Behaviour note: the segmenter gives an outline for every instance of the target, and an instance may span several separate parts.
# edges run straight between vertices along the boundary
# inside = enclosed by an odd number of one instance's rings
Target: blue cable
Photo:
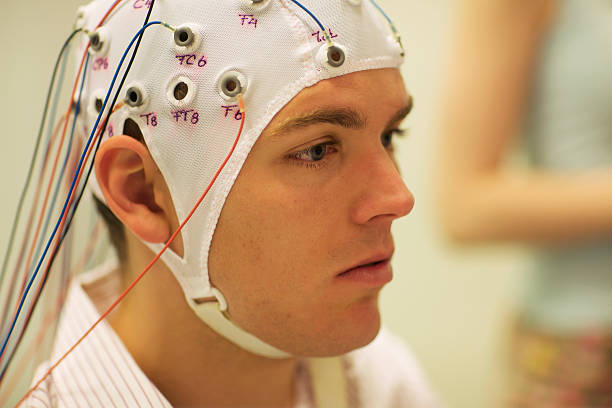
[[[74,138],[74,134],[76,126],[77,118],[80,112],[81,101],[85,78],[90,57],[88,52],[84,65],[83,75],[73,118],[66,154],[58,177],[53,195],[49,205],[49,210],[44,221],[42,231],[46,231],[49,225],[53,209],[55,205],[61,186],[63,177],[65,173],[70,155]],[[36,254],[35,259],[40,255],[41,248],[43,244],[43,240],[40,240],[36,248],[35,253]],[[29,268],[28,276],[31,276],[34,267],[33,263]]]
[[[82,30],[78,29],[71,33],[64,43],[56,60],[49,86],[37,137],[25,183],[22,190],[11,230],[8,243],[0,272],[0,287],[6,275],[6,270],[13,245],[17,227],[21,214],[26,194],[29,188],[34,168],[34,166],[39,149],[42,136],[48,116],[48,110],[51,100],[51,96],[56,80],[60,62],[65,61],[64,57],[71,41]]]
[[[54,206],[57,200],[62,181],[67,165],[72,147],[77,118],[80,112],[80,104],[89,61],[89,54],[88,54],[85,61],[83,71],[77,102],[75,109],[67,150],[56,184],[56,185],[49,208],[49,212],[47,213],[42,231],[46,231],[48,227]],[[44,241],[40,240],[35,250],[36,258],[38,257],[43,243]],[[33,272],[34,265],[31,265],[27,276],[30,277]],[[3,376],[6,366],[0,373],[0,379]]]
[[[68,197],[73,193],[78,175],[83,165],[86,153],[90,146],[104,111],[120,70],[130,49],[139,36],[150,26],[159,24],[166,25],[160,21],[154,21],[148,23],[141,28],[131,40],[122,57],[116,70],[105,98],[104,102],[80,159],[78,164],[76,173],[69,190]],[[9,332],[4,340],[0,351],[0,355],[3,355],[20,313],[23,307],[24,302],[38,273],[51,244],[59,228],[59,226],[68,206],[69,198],[67,198],[62,209],[60,216],[47,243],[44,251],[38,263],[35,271],[28,283],[20,302],[16,315],[11,325]]]
[[[56,185],[53,197],[50,205],[48,214],[46,216],[45,222],[42,231],[46,231],[49,223],[52,211],[55,205],[61,184],[62,179],[66,169],[72,145],[76,122],[78,116],[80,112],[80,103],[77,103],[75,110],[69,141],[68,148]],[[89,59],[89,54],[88,54],[84,63],[83,76],[81,82],[77,102],[81,100]],[[36,248],[36,257],[40,251],[42,244],[40,240]],[[5,363],[3,368],[0,372],[0,378],[2,378],[7,367],[7,364]],[[34,265],[32,265],[28,274],[30,277]],[[10,361],[10,359],[5,359],[4,362]],[[55,111],[55,105],[53,109]]]
[[[37,139],[37,144],[39,144],[41,139],[47,117],[55,118],[57,110],[57,106],[65,76],[65,70],[68,59],[63,57],[70,52],[70,44],[75,35],[83,30],[75,30],[68,38],[64,44],[58,57],[48,92],[49,95],[44,109],[43,118],[39,128],[39,135]],[[14,218],[13,226],[2,267],[0,274],[0,289],[4,283],[5,274],[15,234],[16,227],[20,217],[25,195],[30,183],[31,175],[38,150],[36,146],[30,167],[30,170],[25,183],[18,206],[17,212]],[[45,138],[44,156],[46,156],[50,148],[53,128],[53,124],[48,128]],[[4,332],[6,321],[11,316],[3,315],[0,321],[0,333]],[[9,290],[7,294],[6,304],[12,304],[12,294]],[[15,270],[20,270],[23,257],[16,262]],[[55,88],[55,92],[53,97],[53,101],[49,104],[53,88]],[[41,166],[40,173],[40,178],[44,174]],[[48,110],[50,104],[51,106],[51,111]],[[59,73],[56,71],[59,67]],[[61,66],[59,65],[61,59]]]
[[[301,8],[312,17],[324,33],[327,33],[327,31],[317,17],[307,8],[299,2],[296,0],[290,0],[294,3]]]
[[[394,26],[394,25],[391,19],[382,8],[382,7],[379,6],[375,0],[370,0],[373,5],[375,6],[388,22],[393,28]]]
[[[370,0],[370,1],[373,5],[382,15],[387,21],[395,37],[397,42],[401,49],[401,56],[404,57],[405,55],[405,51],[404,47],[402,43],[401,36],[395,25],[391,19],[383,9],[381,6],[379,6],[375,0]]]

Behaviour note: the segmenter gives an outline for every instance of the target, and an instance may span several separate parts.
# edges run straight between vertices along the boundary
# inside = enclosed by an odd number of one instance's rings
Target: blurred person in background
[[[612,1],[608,0],[461,0],[458,4],[452,52],[444,75],[438,161],[438,185],[441,219],[445,232],[453,241],[468,244],[499,242],[530,244],[533,253],[530,274],[520,306],[512,357],[515,372],[510,401],[512,407],[612,407]],[[526,154],[531,166],[525,170],[507,164],[519,145]]]

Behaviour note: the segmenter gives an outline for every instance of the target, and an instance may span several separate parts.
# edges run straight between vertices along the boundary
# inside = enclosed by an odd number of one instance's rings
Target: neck
[[[166,265],[159,261],[123,301],[110,321],[113,327],[141,369],[173,406],[232,407],[244,406],[257,407],[288,407],[293,405],[296,374],[298,363],[294,358],[277,360],[260,357],[245,351],[214,332],[196,316],[186,303],[182,290]],[[152,253],[131,236],[128,240],[128,260],[122,264],[122,276],[127,278],[122,286],[126,287],[140,272],[153,257]]]

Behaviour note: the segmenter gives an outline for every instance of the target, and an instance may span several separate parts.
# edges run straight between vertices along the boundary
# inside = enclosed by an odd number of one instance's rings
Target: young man
[[[94,57],[109,61],[112,69],[88,72],[84,100],[91,107],[86,120],[92,129],[114,69],[132,35],[141,27],[148,6],[152,6],[151,21],[164,21],[175,30],[174,35],[161,27],[148,29],[126,83],[126,105],[110,119],[115,135],[107,134],[96,156],[94,193],[114,231],[120,262],[83,275],[72,286],[60,325],[52,363],[74,344],[124,288],[135,279],[187,216],[219,168],[220,176],[170,248],[111,314],[31,393],[26,406],[373,407],[432,407],[436,404],[411,356],[401,343],[380,329],[379,292],[393,278],[390,263],[394,250],[391,223],[411,211],[414,201],[394,163],[392,138],[413,104],[398,70],[404,52],[370,1],[338,0],[305,4],[285,0],[161,1],[124,4],[99,29]],[[80,22],[92,32],[111,2],[100,0],[83,9]],[[331,27],[329,35],[320,31],[310,13]],[[225,168],[223,162],[239,133],[241,137]],[[244,100],[246,120],[238,105]]]

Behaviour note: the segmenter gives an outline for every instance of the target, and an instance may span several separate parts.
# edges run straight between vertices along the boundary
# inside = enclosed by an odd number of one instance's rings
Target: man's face
[[[402,181],[395,163],[390,139],[410,109],[412,103],[397,69],[384,69],[360,72],[324,81],[301,92],[273,119],[254,146],[224,206],[212,243],[209,260],[210,281],[226,296],[232,320],[266,342],[291,353],[304,356],[324,356],[337,355],[368,344],[376,335],[380,326],[378,303],[379,292],[392,276],[389,260],[394,249],[391,227],[393,220],[408,214],[414,206],[414,198]],[[379,261],[373,265],[351,269]]]

